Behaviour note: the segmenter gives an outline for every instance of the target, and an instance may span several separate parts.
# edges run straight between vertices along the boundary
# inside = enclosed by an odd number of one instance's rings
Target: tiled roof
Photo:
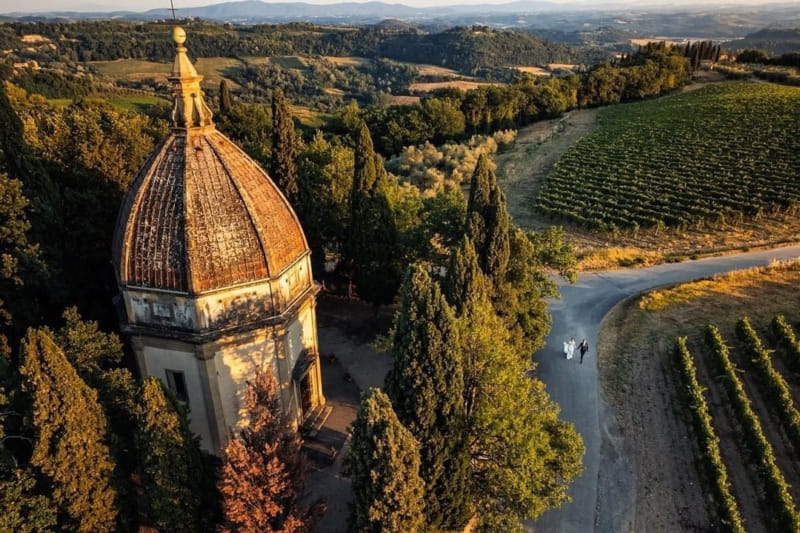
[[[288,202],[263,170],[237,146],[211,126],[197,131],[174,132],[164,140],[141,170],[127,193],[116,228],[114,248],[114,261],[121,285],[198,293],[274,277],[309,250],[300,225]]]

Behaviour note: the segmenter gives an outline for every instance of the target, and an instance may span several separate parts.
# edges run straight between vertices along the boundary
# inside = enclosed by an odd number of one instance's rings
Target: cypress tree
[[[504,196],[499,187],[495,186],[490,196],[490,203],[484,216],[485,228],[485,240],[479,256],[479,262],[486,276],[497,286],[505,281],[510,255],[509,230],[510,224]]]
[[[351,202],[351,210],[347,248],[348,261],[351,266],[352,279],[361,298],[375,305],[376,309],[381,305],[391,303],[400,284],[401,270],[401,260],[399,246],[399,237],[388,195],[390,185],[381,156],[374,151],[371,137],[366,124],[362,123],[357,139],[355,155],[354,176],[350,198]]]
[[[469,461],[464,424],[463,374],[454,317],[438,287],[424,270],[417,266],[411,266],[408,272],[401,293],[401,303],[396,318],[392,352],[393,364],[386,378],[385,388],[399,419],[422,445],[420,475],[426,483],[425,510],[428,526],[445,530],[462,528],[470,516],[469,473]]]
[[[0,356],[7,356],[11,351],[7,341],[6,332],[12,333],[7,326],[12,326],[12,310],[8,309],[8,305],[15,307],[14,311],[18,311],[21,305],[26,305],[25,298],[20,298],[19,289],[23,282],[19,266],[21,262],[35,263],[38,258],[37,250],[29,243],[27,234],[31,226],[28,220],[26,210],[29,201],[22,193],[23,184],[18,179],[11,179],[0,171],[0,232],[0,256],[2,260],[0,267]]]
[[[231,110],[232,106],[229,86],[226,80],[222,79],[220,82],[219,90],[220,96],[220,112],[223,114],[228,114]]]
[[[356,533],[365,532],[401,533],[421,531],[424,523],[423,504],[424,484],[419,474],[420,464],[420,445],[413,436],[399,421],[386,394],[374,388],[362,394],[359,410],[353,426],[349,461],[354,499],[349,520],[349,530]]]
[[[32,471],[28,468],[21,468],[6,464],[0,464],[0,531],[19,533],[50,533],[56,531],[57,520],[56,511],[48,497],[36,492],[36,479]]]
[[[137,405],[137,385],[130,371],[125,368],[119,368],[123,355],[123,347],[118,335],[101,331],[96,321],[83,321],[77,309],[73,307],[64,311],[62,316],[66,324],[55,333],[55,340],[79,375],[87,384],[98,392],[98,399],[108,420],[110,434],[109,445],[117,467],[114,478],[114,487],[117,492],[120,505],[120,523],[125,524],[135,523],[138,519],[137,496],[129,482],[137,467],[134,445]]]
[[[25,141],[23,124],[11,105],[2,79],[0,79],[0,122],[3,126],[3,134],[0,138],[0,172],[6,171],[10,177],[22,180],[24,195],[31,200],[31,220],[33,225],[32,238],[33,242],[43,242],[43,238],[53,235],[52,231],[60,228],[59,195],[58,190],[39,160],[33,154]]]
[[[487,295],[484,276],[478,264],[478,257],[471,239],[465,235],[457,247],[452,251],[446,277],[444,283],[444,293],[457,316],[462,316],[469,307],[476,301],[482,301]]]
[[[466,233],[473,240],[478,256],[478,261],[485,275],[497,287],[503,283],[509,259],[509,239],[508,234],[510,223],[503,194],[498,185],[494,173],[489,166],[488,159],[483,153],[479,159],[472,177],[468,204]]]
[[[294,125],[288,103],[281,89],[277,88],[272,92],[272,153],[270,171],[270,175],[292,205],[296,202],[298,193],[297,170],[296,160],[298,149]]]
[[[23,377],[23,388],[32,398],[32,423],[35,430],[34,449],[30,462],[52,483],[52,499],[57,508],[62,529],[84,532],[114,531],[117,514],[115,491],[110,487],[114,467],[105,440],[107,436],[106,420],[97,399],[96,393],[83,382],[48,333],[41,330],[29,330],[22,342],[21,351],[23,363],[19,371]]]
[[[223,450],[218,486],[222,499],[224,522],[221,531],[228,532],[290,533],[310,530],[312,524],[310,513],[299,507],[298,501],[302,494],[306,464],[301,453],[301,442],[296,432],[292,429],[281,408],[277,392],[277,386],[271,373],[259,373],[248,387],[245,400],[249,423]]]
[[[469,213],[475,212],[482,213],[489,204],[491,191],[496,185],[496,179],[490,167],[488,157],[482,153],[479,157],[472,175],[470,185],[470,191],[468,200],[467,211]]]
[[[136,441],[142,475],[143,492],[145,496],[146,515],[152,525],[162,531],[188,533],[209,530],[208,514],[211,510],[205,505],[207,474],[205,462],[197,438],[189,430],[187,418],[183,409],[157,378],[151,377],[145,380],[141,388],[140,411],[138,419]]]

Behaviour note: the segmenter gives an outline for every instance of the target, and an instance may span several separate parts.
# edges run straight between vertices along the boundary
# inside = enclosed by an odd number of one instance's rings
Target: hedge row
[[[731,492],[731,485],[728,477],[727,470],[721,455],[719,441],[712,424],[712,420],[704,394],[704,389],[697,380],[696,369],[691,355],[686,345],[686,337],[678,337],[675,344],[675,355],[677,356],[693,421],[696,428],[698,440],[706,466],[711,478],[712,488],[718,507],[719,517],[725,531],[732,533],[746,533],[737,503]]]
[[[743,344],[746,356],[752,359],[758,369],[770,400],[770,404],[777,412],[783,423],[787,433],[796,450],[800,450],[800,414],[795,406],[791,391],[783,376],[773,367],[769,352],[763,345],[758,335],[752,327],[748,318],[744,317],[737,322],[736,333],[739,340]]]
[[[786,356],[788,366],[795,371],[800,371],[800,342],[796,337],[794,330],[783,315],[776,315],[773,319],[770,325],[770,331],[778,347],[782,349]]]
[[[706,331],[706,342],[716,356],[725,376],[730,399],[744,431],[745,440],[752,453],[765,487],[766,501],[775,508],[775,518],[781,531],[789,533],[800,533],[800,519],[789,491],[789,487],[777,465],[772,446],[764,434],[760,421],[752,408],[750,401],[738,376],[736,367],[731,363],[728,348],[715,325],[708,325]]]

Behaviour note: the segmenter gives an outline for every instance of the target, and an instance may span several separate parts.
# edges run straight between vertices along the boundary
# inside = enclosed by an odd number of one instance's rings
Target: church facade
[[[175,28],[176,55],[169,81],[173,84],[172,131],[149,157],[126,193],[114,236],[113,261],[120,291],[121,328],[130,340],[142,376],[157,376],[190,410],[190,424],[206,450],[218,454],[237,428],[245,424],[244,395],[248,383],[259,372],[272,372],[278,382],[282,409],[298,426],[324,406],[318,348],[315,306],[317,287],[312,278],[309,247],[294,211],[268,175],[234,143],[216,130],[199,84],[201,79],[186,55],[184,30]]]

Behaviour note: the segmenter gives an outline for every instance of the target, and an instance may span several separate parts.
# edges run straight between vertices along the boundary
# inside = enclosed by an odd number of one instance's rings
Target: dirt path
[[[498,180],[506,194],[509,212],[517,225],[524,229],[534,229],[550,225],[538,219],[533,212],[532,205],[539,188],[555,163],[577,140],[591,132],[596,127],[598,109],[583,109],[572,111],[557,119],[541,121],[520,130],[513,150],[501,154],[496,157]]]

